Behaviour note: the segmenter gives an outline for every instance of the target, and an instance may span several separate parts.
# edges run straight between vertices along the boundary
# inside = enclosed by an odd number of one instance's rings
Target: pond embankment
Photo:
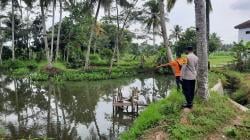
[[[122,134],[120,138],[123,140],[142,139],[210,139],[229,139],[227,138],[236,139],[249,139],[250,137],[249,131],[250,121],[250,113],[242,111],[236,106],[231,101],[228,96],[223,96],[219,94],[215,91],[211,91],[209,100],[205,102],[196,97],[195,101],[194,106],[192,110],[181,110],[181,105],[184,101],[182,94],[176,91],[174,91],[169,97],[151,105],[135,120],[131,128],[126,132]],[[236,82],[238,79],[227,79],[230,77],[218,72],[210,72],[210,85],[211,83],[215,84],[218,79],[216,79],[222,77],[222,83],[228,85],[230,84],[226,82],[232,81]],[[235,89],[236,94],[238,89]],[[209,86],[212,88],[214,86]]]

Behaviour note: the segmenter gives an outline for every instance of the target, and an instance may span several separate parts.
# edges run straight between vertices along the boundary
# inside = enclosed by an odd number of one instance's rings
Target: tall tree
[[[116,33],[115,48],[114,48],[110,64],[109,70],[109,74],[113,73],[112,72],[113,65],[115,57],[116,54],[117,57],[117,62],[119,62],[119,46],[121,38],[123,38],[125,27],[127,24],[132,13],[132,11],[133,7],[137,4],[138,0],[135,0],[133,4],[131,4],[126,0],[116,0],[115,9],[116,7],[116,19],[117,29]],[[126,13],[125,11],[126,15],[124,19],[122,27],[120,29],[120,22],[118,5],[122,6],[120,7],[125,7],[127,12]],[[110,18],[110,15],[109,16]]]
[[[53,0],[52,3],[52,29],[51,42],[50,59],[51,63],[53,61],[53,57],[54,43],[54,31],[55,27],[54,29],[55,15],[56,1],[57,0]]]
[[[144,7],[148,8],[148,11],[146,11],[146,20],[145,18],[144,22],[146,25],[147,30],[150,31],[152,28],[153,40],[153,44],[155,47],[155,37],[160,27],[160,15],[159,17],[160,13],[159,6],[157,0],[149,0],[151,1],[147,1],[144,5]]]
[[[199,58],[198,66],[197,85],[197,92],[203,99],[207,99],[208,97],[208,53],[207,42],[206,17],[206,4],[205,0],[194,0],[195,6],[195,18],[196,24],[197,42],[197,55]]]
[[[165,48],[166,46],[167,52],[168,61],[172,61],[173,59],[173,55],[171,50],[169,46],[169,43],[167,34],[166,25],[165,20],[166,22],[165,14],[165,10],[164,10],[165,8],[164,3],[163,1],[165,0],[158,0],[159,4],[160,14],[161,29],[164,43]]]
[[[88,42],[87,53],[86,51],[85,60],[85,64],[84,68],[85,70],[89,68],[89,62],[90,50],[92,43],[92,41],[93,39],[96,26],[97,20],[99,13],[101,5],[102,4],[106,6],[110,6],[108,5],[111,4],[112,1],[108,0],[109,1],[102,0],[98,0],[97,10],[96,11],[93,23],[92,24],[90,36],[90,38]]]
[[[2,25],[1,27],[2,21],[2,16],[0,16],[0,64],[2,64],[2,57],[3,43],[3,38],[4,40],[2,29]]]
[[[12,13],[11,11],[12,15],[11,13],[12,17],[12,21],[11,19],[12,23],[11,21],[12,25],[12,30],[11,28],[12,34],[12,49],[11,47],[12,51],[12,61],[16,60],[15,59],[15,38],[14,33],[15,35],[15,29],[14,31],[15,27],[14,24],[15,20],[14,15],[14,9],[15,5],[14,2],[16,1],[12,0],[11,2],[12,4],[11,8],[12,6]]]
[[[48,63],[48,68],[51,68],[52,67],[52,63],[50,58],[50,54],[49,50],[50,52],[48,45],[48,41],[46,27],[46,22],[45,24],[46,19],[45,10],[44,12],[46,6],[47,7],[48,5],[48,1],[46,0],[40,0],[40,6],[42,19],[43,33],[43,37],[45,46],[46,56]]]
[[[207,35],[207,40],[209,40],[210,36],[210,12],[213,10],[211,0],[206,0],[206,21]]]
[[[60,14],[59,23],[57,36],[56,51],[55,61],[57,61],[57,60],[59,56],[59,51],[60,39],[60,35],[62,23],[62,15],[63,9],[62,4],[62,0],[59,0]]]
[[[210,28],[210,12],[213,10],[211,0],[207,0],[205,1],[206,3],[206,22],[207,20],[206,25],[207,35],[206,35],[208,40],[209,40]],[[168,12],[170,12],[174,6],[177,0],[167,0],[167,8]],[[188,3],[193,3],[194,0],[187,0]]]

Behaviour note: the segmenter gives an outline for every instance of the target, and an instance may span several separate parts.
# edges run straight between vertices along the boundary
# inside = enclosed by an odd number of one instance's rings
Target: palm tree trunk
[[[2,65],[2,53],[3,47],[3,43],[2,30],[1,30],[0,31],[0,38],[1,36],[0,41],[0,65]],[[1,29],[1,23],[2,22],[0,18],[0,29]]]
[[[119,44],[119,33],[120,29],[118,28],[120,28],[119,21],[118,15],[119,16],[118,4],[117,0],[116,1],[116,15],[117,13],[116,17],[117,25],[116,38],[115,43],[115,47],[113,51],[112,57],[110,62],[109,73],[110,75],[112,72],[112,70],[115,57],[116,53],[117,53],[117,60],[118,58],[118,53],[117,52],[119,47],[118,48]]]
[[[117,41],[116,45],[117,59],[117,64],[119,64],[120,53],[119,52],[119,37],[120,33],[118,32],[120,32],[120,28],[119,15],[118,3],[117,0],[116,1],[116,14],[117,14],[116,18],[117,26],[117,30],[116,41]]]
[[[14,25],[15,23],[14,19],[15,21],[14,16],[14,0],[12,0],[12,22],[11,20],[12,24],[12,61],[16,60],[15,59],[15,35],[14,37],[15,30],[14,28],[16,26]]]
[[[207,43],[206,24],[206,5],[205,0],[195,0],[195,10],[197,37],[197,54],[199,58],[198,66],[197,85],[197,91],[198,95],[202,97],[203,99],[207,99],[208,97],[208,54]]]
[[[51,50],[50,55],[50,59],[51,63],[53,60],[53,56],[54,42],[54,28],[55,14],[55,6],[56,2],[57,1],[53,0],[53,11],[52,9],[53,13],[52,26],[52,33],[51,42],[51,46],[50,50],[51,48],[50,52]]]
[[[85,63],[84,70],[87,70],[89,67],[89,61],[90,49],[92,42],[94,34],[95,28],[96,28],[96,24],[100,9],[101,1],[102,0],[99,0],[98,3],[98,5],[94,21],[92,25],[90,37],[88,44],[88,46],[85,58]]]
[[[207,37],[207,43],[209,48],[209,43],[208,43],[210,36],[209,38],[210,32],[210,4],[209,6],[210,0],[206,0],[206,27],[207,35],[206,33]]]
[[[48,42],[46,28],[45,18],[44,7],[42,0],[40,0],[40,5],[42,17],[42,21],[43,31],[43,36],[45,47],[46,55],[48,63],[48,67],[51,68],[52,66],[52,64],[50,58],[50,54],[48,46]]]
[[[62,21],[62,0],[59,0],[60,10],[60,15],[59,24],[57,38],[56,53],[55,61],[57,61],[57,60],[59,56],[59,50],[60,40],[60,36]]]
[[[153,26],[153,45],[155,49],[155,36],[156,32],[155,34],[155,28]]]
[[[171,49],[170,49],[168,40],[166,27],[165,20],[166,22],[165,18],[164,1],[162,0],[158,0],[159,2],[160,13],[161,27],[162,33],[164,44],[167,50],[167,55],[168,61],[172,61],[173,59],[173,55]]]
[[[0,65],[2,65],[2,55],[3,45],[1,40],[0,45]]]

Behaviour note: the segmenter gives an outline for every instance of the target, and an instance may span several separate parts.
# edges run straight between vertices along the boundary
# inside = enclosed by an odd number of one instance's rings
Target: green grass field
[[[216,67],[224,65],[229,63],[233,61],[234,59],[233,54],[229,52],[219,52],[215,53],[209,55],[209,60],[212,67]]]

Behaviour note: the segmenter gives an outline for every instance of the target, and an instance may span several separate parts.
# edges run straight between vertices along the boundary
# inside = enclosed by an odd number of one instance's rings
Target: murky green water
[[[120,88],[124,97],[131,95],[131,87],[138,87],[141,92],[139,99],[141,103],[149,103],[165,96],[169,93],[169,89],[174,83],[173,78],[163,76],[159,77],[147,76],[142,76],[125,79],[98,81],[72,82],[66,82],[63,84],[55,84],[51,82],[34,82],[28,79],[13,79],[3,75],[0,75],[0,127],[3,128],[9,139],[28,138],[30,137],[35,138],[47,137],[57,139],[69,140],[74,139],[90,140],[101,139],[116,139],[124,130],[128,129],[135,117],[135,116],[125,112],[127,111],[117,113],[113,112],[112,101],[114,94],[115,96]]]

